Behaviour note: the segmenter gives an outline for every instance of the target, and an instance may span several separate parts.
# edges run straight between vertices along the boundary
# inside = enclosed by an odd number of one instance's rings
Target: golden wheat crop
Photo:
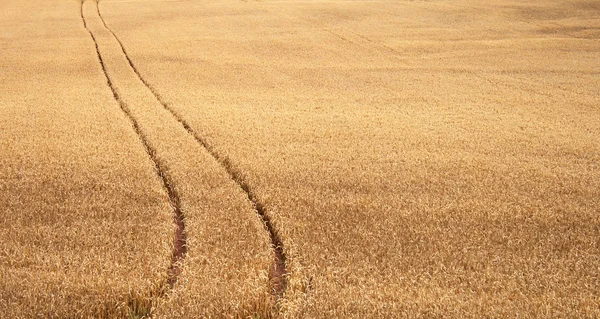
[[[85,33],[79,17],[79,3],[70,1],[2,1],[0,75],[0,215],[0,318],[123,316],[149,307],[151,298],[161,287],[166,278],[172,249],[173,229],[172,217],[165,193],[141,144],[107,88],[89,35]]]
[[[142,5],[107,1],[101,3],[106,20],[115,29],[150,84],[201,135],[230,159],[246,176],[283,239],[290,276],[281,312],[288,317],[373,317],[464,316],[591,317],[598,316],[598,294],[600,182],[600,135],[598,99],[600,60],[598,5],[592,1],[547,1],[543,3],[464,1],[405,1],[217,2],[146,3]]]
[[[600,6],[593,0],[527,2],[514,0],[364,1],[193,1],[44,0],[33,3],[0,0],[4,18],[0,23],[0,230],[0,317],[122,317],[141,314],[158,318],[237,317],[329,318],[480,317],[600,317],[600,95]]]

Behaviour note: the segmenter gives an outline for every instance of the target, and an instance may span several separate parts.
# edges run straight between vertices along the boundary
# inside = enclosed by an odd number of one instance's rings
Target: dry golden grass
[[[600,7],[594,0],[527,2],[511,0],[368,1],[100,1],[100,13],[122,42],[136,69],[155,93],[139,79],[114,36],[105,27],[92,0],[86,0],[82,11],[118,100],[113,99],[89,33],[83,27],[77,1],[44,0],[33,3],[1,0],[4,18],[0,23],[0,84],[0,115],[0,216],[0,317],[71,317],[127,315],[127,300],[145,300],[155,318],[236,317],[336,318],[393,317],[600,317],[600,96]],[[283,241],[288,274],[285,293],[275,306],[268,273],[274,257],[269,236],[241,184],[249,185]],[[164,288],[173,247],[173,212],[157,168],[184,216],[188,250],[174,288],[152,296],[153,289]]]

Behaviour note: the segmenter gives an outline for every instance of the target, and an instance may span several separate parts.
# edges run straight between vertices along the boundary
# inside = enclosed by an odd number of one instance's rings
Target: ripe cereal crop
[[[0,213],[0,318],[390,318],[451,317],[593,318],[600,316],[600,94],[600,6],[593,0],[528,2],[515,0],[363,1],[236,1],[0,0]]]

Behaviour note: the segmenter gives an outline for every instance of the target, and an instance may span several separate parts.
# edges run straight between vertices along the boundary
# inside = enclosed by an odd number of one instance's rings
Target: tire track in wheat
[[[121,40],[112,29],[108,27],[104,18],[101,13],[99,5],[96,1],[96,6],[97,12],[104,26],[112,35],[119,44],[124,55],[132,69],[139,79],[154,96],[159,103],[163,106],[204,149],[223,167],[230,177],[244,192],[249,200],[253,205],[257,214],[262,221],[269,235],[274,252],[274,260],[271,268],[269,272],[271,288],[276,299],[283,297],[287,284],[286,278],[287,274],[286,265],[286,257],[282,240],[274,226],[264,206],[243,176],[242,172],[235,168],[230,159],[225,155],[220,154],[213,145],[191,128],[187,121],[163,100],[156,90],[141,74],[130,57]]]
[[[174,286],[181,271],[181,264],[185,257],[187,251],[186,244],[187,240],[179,196],[178,196],[166,175],[163,166],[158,159],[156,155],[156,151],[151,147],[141,130],[138,122],[132,114],[128,107],[119,96],[118,92],[107,72],[104,60],[100,51],[97,39],[88,26],[83,11],[83,2],[86,0],[81,0],[80,13],[83,24],[93,41],[95,46],[97,56],[104,75],[115,100],[119,105],[121,109],[128,119],[153,164],[155,170],[161,181],[163,189],[167,192],[169,203],[173,210],[174,220],[176,227],[174,239],[174,246],[171,263],[169,267],[169,275],[167,281],[170,287]]]

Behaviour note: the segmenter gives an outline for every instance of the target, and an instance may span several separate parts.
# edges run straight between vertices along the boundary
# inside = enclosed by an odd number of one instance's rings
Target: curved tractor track
[[[178,275],[181,273],[181,264],[185,257],[187,250],[186,245],[187,237],[185,231],[184,217],[181,208],[180,200],[166,174],[165,165],[159,161],[156,155],[156,150],[150,146],[148,139],[141,131],[139,121],[135,118],[127,105],[120,97],[117,89],[107,71],[106,65],[100,50],[97,38],[88,26],[83,11],[83,2],[82,0],[80,14],[85,27],[94,42],[100,65],[106,79],[107,83],[113,94],[114,99],[117,101],[123,112],[131,123],[134,130],[143,145],[145,150],[153,164],[157,174],[161,180],[163,188],[167,193],[170,205],[173,209],[174,221],[176,228],[174,239],[174,246],[171,263],[169,270],[168,285],[173,287],[177,280]]]
[[[133,72],[139,85],[143,85],[146,94],[149,92],[156,103],[169,113],[190,136],[217,161],[230,177],[244,192],[262,221],[269,235],[274,252],[274,260],[269,273],[270,288],[276,301],[283,297],[286,287],[286,259],[281,238],[278,234],[265,210],[264,206],[257,197],[250,186],[245,180],[242,173],[233,166],[229,158],[218,153],[214,146],[192,129],[186,120],[169,106],[141,74],[129,55],[122,42],[113,30],[109,28],[104,19],[97,1],[87,0],[95,5],[95,10],[89,9],[84,11],[84,0],[81,3],[81,18],[85,27],[95,44],[99,62],[115,99],[131,123],[136,133],[139,137],[154,165],[156,170],[169,197],[169,201],[174,211],[174,221],[177,227],[174,242],[174,248],[168,281],[170,288],[174,286],[181,271],[181,267],[187,253],[184,217],[176,187],[168,173],[168,168],[156,154],[161,150],[152,147],[144,131],[152,130],[152,123],[147,123],[137,117],[130,109],[126,100],[129,94],[127,85],[121,86],[112,79],[118,77],[119,72]],[[108,70],[106,56],[116,55],[117,50],[127,63],[110,65],[117,70],[112,71]],[[112,37],[111,41],[117,44],[117,48],[107,40],[108,34]],[[104,47],[99,44],[100,36],[104,41]],[[93,19],[95,23],[94,28],[90,28],[90,23]],[[104,50],[111,50],[106,54]]]

